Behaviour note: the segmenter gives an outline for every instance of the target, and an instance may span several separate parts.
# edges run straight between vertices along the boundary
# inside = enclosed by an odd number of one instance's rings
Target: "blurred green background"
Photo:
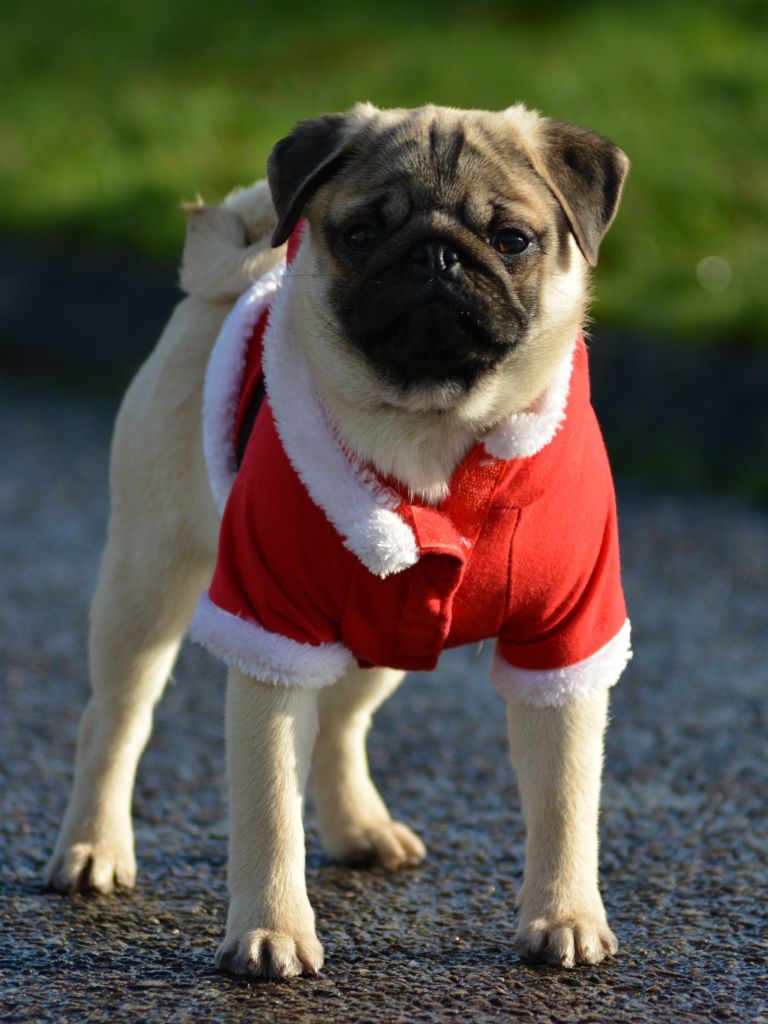
[[[367,99],[381,105],[418,105],[429,100],[449,105],[500,108],[520,99],[550,115],[591,126],[623,146],[634,162],[622,209],[605,245],[597,278],[596,316],[600,323],[701,344],[767,346],[768,286],[768,4],[762,0],[525,3],[482,0],[391,0],[384,6],[342,1],[323,6],[294,0],[281,3],[120,0],[18,0],[0,14],[0,232],[62,239],[89,246],[129,247],[162,262],[176,262],[185,228],[177,203],[199,192],[212,201],[261,175],[271,145],[300,119]]]

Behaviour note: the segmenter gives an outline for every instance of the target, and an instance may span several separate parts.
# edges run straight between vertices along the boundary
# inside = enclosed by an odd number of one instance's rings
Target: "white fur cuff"
[[[276,684],[295,686],[307,689],[318,689],[336,682],[346,672],[352,658],[351,652],[340,643],[304,644],[267,630],[255,623],[249,622],[218,607],[204,592],[200,597],[189,630],[191,638],[229,665],[237,668],[246,675]]]
[[[203,447],[210,485],[217,509],[222,515],[237,472],[234,438],[234,428],[247,354],[247,344],[257,322],[278,291],[285,271],[285,263],[280,263],[256,282],[237,302],[224,323],[211,355],[206,373],[203,400]]]
[[[506,662],[500,654],[497,645],[489,678],[494,688],[503,698],[541,707],[563,705],[573,700],[582,699],[615,685],[632,656],[630,637],[630,623],[627,619],[616,636],[589,658],[570,666],[549,670],[533,670],[515,667]]]

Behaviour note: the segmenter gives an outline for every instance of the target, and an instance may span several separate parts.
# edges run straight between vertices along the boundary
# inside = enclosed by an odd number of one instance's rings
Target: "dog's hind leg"
[[[366,752],[366,738],[374,712],[401,682],[404,673],[388,669],[368,669],[352,668],[338,683],[319,691],[319,732],[312,761],[311,784],[323,843],[330,856],[345,861],[375,860],[390,870],[420,862],[426,854],[424,843],[405,825],[392,819],[370,776]]]
[[[111,458],[112,504],[109,533],[91,613],[89,652],[92,694],[80,724],[73,791],[54,853],[45,870],[45,883],[60,891],[94,890],[104,892],[134,883],[135,867],[130,809],[136,766],[151,729],[153,709],[162,692],[199,593],[208,583],[215,553],[216,515],[206,481],[199,436],[200,383],[206,331],[200,327],[199,337],[178,327],[144,367],[126,396],[116,426]]]
[[[188,564],[174,560],[168,551],[146,550],[142,557],[147,563],[137,564],[135,553],[127,552],[112,538],[104,554],[99,583],[91,611],[90,654],[92,694],[81,721],[78,738],[74,786],[54,854],[46,867],[45,884],[60,891],[94,890],[105,893],[118,886],[131,886],[136,878],[131,819],[131,798],[138,761],[151,731],[153,709],[164,688],[197,595],[206,582],[204,572],[191,570]]]

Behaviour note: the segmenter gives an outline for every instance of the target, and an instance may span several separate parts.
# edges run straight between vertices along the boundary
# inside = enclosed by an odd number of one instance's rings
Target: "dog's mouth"
[[[445,394],[460,395],[469,391],[479,379],[494,369],[508,353],[512,346],[508,342],[498,339],[473,310],[448,296],[436,294],[404,310],[397,310],[382,323],[371,317],[355,332],[354,342],[387,385],[406,392],[440,387]]]

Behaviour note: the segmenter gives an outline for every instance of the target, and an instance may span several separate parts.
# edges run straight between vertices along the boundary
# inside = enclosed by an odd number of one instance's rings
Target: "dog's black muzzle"
[[[436,238],[417,242],[396,264],[377,276],[360,294],[350,321],[350,336],[370,361],[395,383],[405,386],[422,383],[459,382],[468,388],[483,374],[499,363],[511,347],[504,334],[493,330],[492,299],[486,277],[470,264],[450,240]]]

